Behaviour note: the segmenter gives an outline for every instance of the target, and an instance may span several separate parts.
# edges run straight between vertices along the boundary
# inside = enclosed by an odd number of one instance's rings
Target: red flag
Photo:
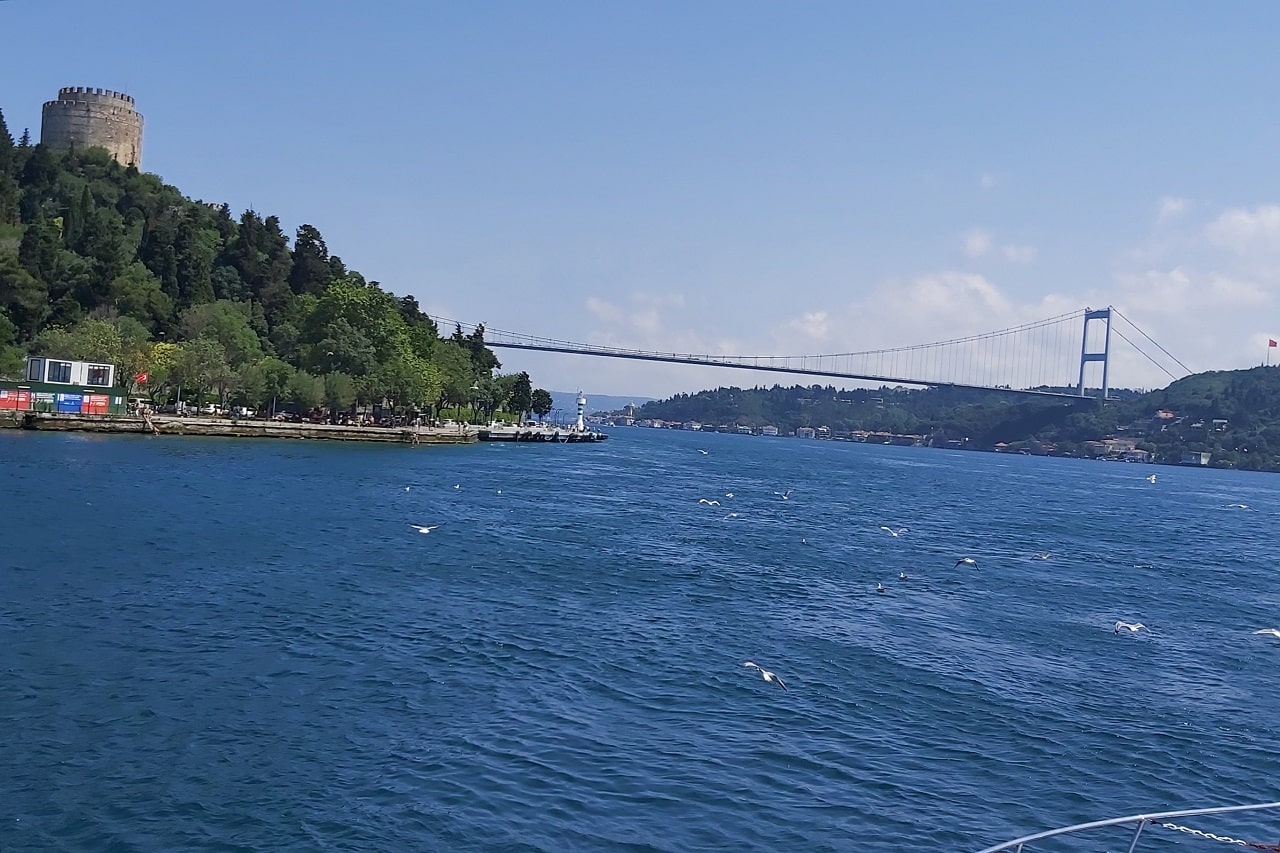
[[[145,372],[141,372],[136,375],[135,380],[138,383],[146,383],[149,378],[149,374]]]
[[[1269,339],[1268,347],[1277,347],[1277,341],[1274,339]]]

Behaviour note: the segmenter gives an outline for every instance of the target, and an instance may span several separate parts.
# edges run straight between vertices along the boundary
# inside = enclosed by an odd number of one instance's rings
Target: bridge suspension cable
[[[453,326],[469,335],[481,328],[486,346],[741,369],[903,385],[963,387],[1055,396],[1081,396],[1091,393],[1086,387],[1086,362],[1102,362],[1102,384],[1090,386],[1106,395],[1112,308],[1075,311],[994,331],[920,344],[823,354],[750,356],[664,352],[582,343],[517,333],[440,317],[431,318],[442,328]],[[1090,320],[1105,320],[1106,334],[1099,350],[1090,335]],[[1131,321],[1121,318],[1184,370],[1184,366]],[[1174,378],[1178,378],[1122,333],[1119,337]]]

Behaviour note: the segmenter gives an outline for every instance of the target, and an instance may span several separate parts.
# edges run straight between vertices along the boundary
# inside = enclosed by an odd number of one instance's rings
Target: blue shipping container
[[[57,393],[57,411],[60,413],[80,413],[82,405],[82,394]]]

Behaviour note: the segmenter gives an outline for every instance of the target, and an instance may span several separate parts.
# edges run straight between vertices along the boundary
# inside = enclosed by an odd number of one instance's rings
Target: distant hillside
[[[584,393],[587,399],[587,413],[620,411],[632,403],[638,407],[653,400],[653,398]],[[554,407],[563,411],[576,414],[576,404],[577,392],[556,391],[551,392]]]
[[[1280,367],[1258,367],[1246,370],[1210,372],[1186,377],[1163,389],[1143,394],[1122,391],[1104,404],[1096,400],[1031,399],[1013,395],[952,388],[909,389],[901,387],[840,391],[830,386],[725,387],[643,404],[636,417],[678,422],[696,421],[712,428],[772,425],[785,435],[801,427],[825,428],[834,435],[862,432],[908,437],[933,445],[1078,456],[1100,455],[1124,448],[1149,453],[1154,461],[1177,464],[1189,454],[1208,453],[1213,466],[1280,472]]]

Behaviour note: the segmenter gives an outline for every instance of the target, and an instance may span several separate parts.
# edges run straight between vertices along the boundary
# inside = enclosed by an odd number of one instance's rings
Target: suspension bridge
[[[1193,372],[1112,306],[1101,309],[1085,309],[996,331],[929,343],[854,352],[807,355],[762,356],[657,352],[551,339],[438,317],[431,317],[445,334],[451,326],[468,336],[480,329],[486,346],[621,359],[684,364],[897,385],[977,389],[1015,394],[1077,399],[1096,396],[1106,399],[1113,385],[1110,371],[1114,336],[1174,380]]]

